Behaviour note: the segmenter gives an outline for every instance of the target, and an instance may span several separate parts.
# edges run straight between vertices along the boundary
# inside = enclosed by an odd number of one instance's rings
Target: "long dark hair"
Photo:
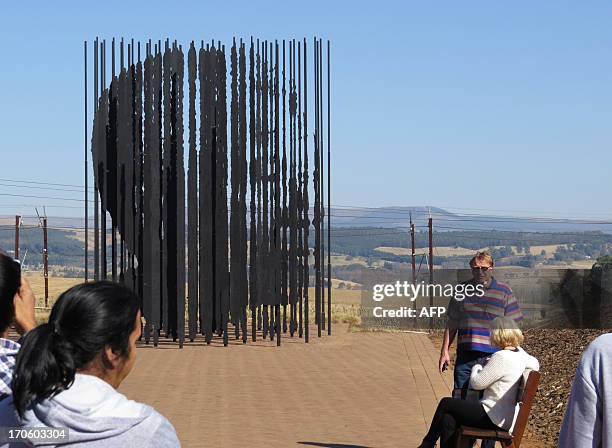
[[[14,304],[13,299],[19,288],[21,279],[21,273],[20,264],[8,255],[0,251],[0,333],[4,332],[10,325],[14,317]]]
[[[116,283],[103,281],[78,285],[64,292],[53,306],[48,323],[41,325],[28,333],[25,337],[17,358],[12,384],[13,400],[16,409],[21,418],[29,403],[51,397],[72,385],[77,370],[87,365],[108,346],[121,356],[129,356],[129,337],[133,330],[139,307],[139,300],[136,294],[129,289]]]

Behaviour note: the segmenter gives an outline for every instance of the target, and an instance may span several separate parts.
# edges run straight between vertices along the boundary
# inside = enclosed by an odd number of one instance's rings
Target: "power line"
[[[428,215],[429,211],[423,208],[415,209],[408,207],[399,206],[377,207],[353,206],[352,205],[334,205],[333,209],[343,209],[357,211],[370,211],[374,210],[383,214],[397,214],[407,216],[411,213],[417,215]],[[69,191],[80,192],[84,190],[84,186],[82,185],[57,183],[0,178],[0,181],[24,184],[44,185],[79,188],[76,190],[67,190],[57,189],[57,191]],[[553,218],[545,216],[525,216],[497,215],[493,218],[503,218],[515,220],[530,220],[571,219],[582,220],[586,217]],[[451,206],[447,207],[440,206],[439,209],[450,210],[470,210],[486,212],[506,212],[510,211],[536,213],[532,210],[515,210],[472,208],[464,208]],[[463,217],[483,217],[482,213],[473,214],[469,213],[462,213],[449,216],[442,215],[436,217],[436,220],[445,219],[453,219],[454,216]],[[586,222],[597,224],[602,223],[612,223],[607,220],[593,219]],[[543,212],[551,214],[559,214],[559,212]],[[94,190],[94,187],[89,187],[88,190]]]
[[[67,184],[57,183],[44,182],[34,181],[19,180],[15,179],[10,179],[0,178],[0,181],[8,182],[23,183],[27,184],[48,185],[57,186],[70,187],[74,187],[79,188],[84,190],[84,186],[82,185]],[[93,187],[88,188],[92,190],[95,188]]]
[[[29,198],[41,199],[52,200],[59,200],[75,202],[85,202],[85,200],[83,199],[74,199],[70,198],[52,197],[43,196],[27,195],[22,195],[6,193],[0,193],[0,196],[8,196],[12,197]]]
[[[55,216],[51,216],[47,218],[50,220],[54,219],[65,220],[79,220],[84,221],[84,217],[67,217],[59,216],[53,217]],[[25,219],[32,218],[37,218],[36,216],[32,215],[21,215],[21,217]],[[94,218],[88,218],[88,221],[94,221]]]
[[[66,188],[57,188],[45,186],[45,187],[40,186],[26,185],[17,185],[0,182],[0,186],[12,187],[17,188],[22,188],[42,190],[56,191],[71,192],[79,193],[83,194],[83,190],[72,189]]]
[[[15,208],[30,208],[41,207],[41,204],[2,204],[0,207],[3,207],[8,208],[6,207]],[[56,205],[45,205],[45,207],[50,208],[59,208],[78,209],[82,210],[85,208],[82,206],[78,206]],[[68,217],[61,217],[59,218],[66,219],[70,217]]]

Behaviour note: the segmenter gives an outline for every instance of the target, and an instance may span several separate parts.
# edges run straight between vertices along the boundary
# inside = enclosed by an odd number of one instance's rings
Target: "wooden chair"
[[[461,448],[467,441],[471,439],[492,440],[499,441],[503,447],[512,448],[519,448],[529,417],[533,402],[538,386],[540,379],[540,373],[535,371],[530,371],[526,381],[520,380],[522,384],[517,394],[517,401],[520,407],[512,434],[507,431],[501,430],[490,430],[464,426],[460,426],[457,431],[457,442],[456,447]]]

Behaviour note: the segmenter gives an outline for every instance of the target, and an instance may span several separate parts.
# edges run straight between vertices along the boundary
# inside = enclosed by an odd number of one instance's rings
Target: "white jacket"
[[[32,404],[26,409],[24,418],[17,426],[24,428],[68,428],[71,446],[81,446],[95,448],[114,448],[118,447],[141,448],[178,448],[180,444],[175,430],[168,420],[149,406],[130,400],[100,378],[91,375],[77,374],[71,387],[50,398]],[[16,413],[10,399],[0,401],[0,417]]]
[[[485,390],[481,402],[491,421],[498,426],[511,432],[519,409],[517,402],[517,397],[520,379],[526,369],[539,371],[539,363],[536,358],[526,353],[522,348],[518,347],[517,351],[507,350],[501,350],[494,353],[484,367],[479,364],[473,365],[470,381],[470,388],[477,390]]]

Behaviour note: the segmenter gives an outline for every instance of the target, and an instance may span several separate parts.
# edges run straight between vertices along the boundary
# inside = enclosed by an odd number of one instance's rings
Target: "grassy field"
[[[340,267],[354,264],[358,264],[363,266],[367,266],[367,258],[359,256],[341,255],[331,255],[331,262],[332,266]],[[371,265],[375,267],[384,265],[384,261],[378,260],[374,260]]]
[[[559,265],[548,265],[538,264],[536,268],[549,269],[585,269],[590,270],[596,261],[597,260],[577,260],[567,264]]]
[[[435,246],[435,255],[440,256],[465,256],[472,255],[476,252],[474,250],[460,247],[453,247]],[[376,251],[401,256],[407,256],[411,255],[411,248],[393,247],[388,247],[382,246],[375,249]],[[429,248],[418,248],[414,250],[416,255],[423,255],[429,253]]]
[[[44,291],[44,279],[41,273],[27,273],[23,275],[29,282],[37,300],[36,316],[39,323],[46,322],[50,311],[50,309],[62,292],[77,284],[82,283],[83,279],[78,278],[49,277],[48,280],[49,293],[48,304],[48,308],[45,310]]]
[[[453,247],[435,246],[435,254],[438,256],[470,256],[475,254],[477,250],[458,247]],[[530,247],[530,254],[539,256],[544,249],[546,252],[545,258],[553,258],[558,248],[567,245],[561,244],[563,245],[538,245]],[[387,247],[383,246],[375,249],[376,251],[401,256],[408,256],[412,253],[410,248],[396,247]],[[414,250],[417,255],[428,254],[428,248],[419,248]],[[514,254],[518,254],[516,246],[511,246]],[[491,249],[486,247],[478,250]],[[500,248],[503,246],[496,246],[493,248]]]
[[[40,273],[29,273],[24,275],[30,284],[37,299],[37,305],[36,316],[39,323],[47,321],[50,309],[61,293],[73,286],[82,282],[84,280],[73,278],[51,277],[48,278],[49,290],[48,309],[44,309],[44,279]],[[337,289],[338,280],[333,279],[331,284],[335,287],[332,290],[332,316],[334,322],[344,322],[349,324],[359,317],[360,304],[361,298],[361,291],[355,290]],[[315,292],[314,288],[309,288],[309,300],[310,320],[314,322],[314,308]],[[327,289],[325,294],[326,298],[325,307],[327,307]]]
[[[567,245],[542,245],[538,246],[530,246],[530,255],[540,255],[543,249],[546,253],[545,258],[553,258],[559,247],[563,247]],[[516,249],[514,246],[513,249],[516,253]]]

